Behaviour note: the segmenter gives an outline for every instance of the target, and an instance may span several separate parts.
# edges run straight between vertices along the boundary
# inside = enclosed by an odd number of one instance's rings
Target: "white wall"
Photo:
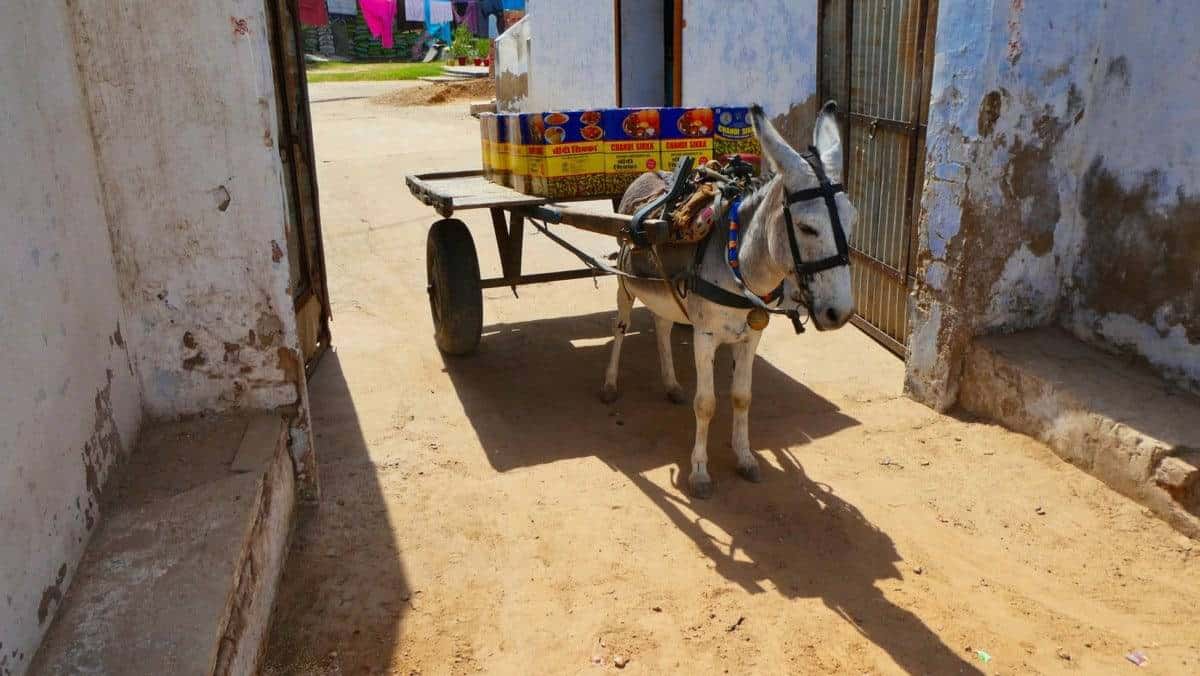
[[[666,83],[671,74],[666,71],[664,41],[664,23],[673,24],[673,16],[664,16],[662,0],[621,0],[621,104],[626,107],[670,106],[672,102],[666,99]]]
[[[817,99],[817,0],[758,0],[752,4],[722,0],[685,0],[683,5],[685,25],[683,30],[682,101],[685,106],[738,105],[760,104],[788,139],[803,149],[811,142],[811,126],[819,106]]]
[[[495,66],[498,110],[502,112],[527,112],[529,85],[528,79],[530,35],[529,20],[525,17],[515,23],[496,39],[495,44],[496,61]]]
[[[526,12],[531,38],[529,74],[529,97],[525,109],[533,111],[593,107],[610,107],[615,105],[615,51],[613,6],[611,2],[565,2],[561,0],[527,0]]]
[[[81,553],[100,518],[98,498],[114,462],[127,454],[136,441],[141,412],[137,383],[126,352],[128,325],[123,317],[96,164],[64,3],[35,0],[8,0],[0,4],[0,178],[0,339],[4,349],[0,367],[0,564],[0,674],[20,674],[26,669],[68,586]]]
[[[163,418],[238,407],[269,408],[298,403],[301,377],[286,255],[286,213],[276,127],[275,98],[263,0],[169,3],[146,0],[77,0],[75,41],[88,46],[81,65],[96,136],[102,186],[117,253],[118,280],[132,321],[128,335],[148,414]]]

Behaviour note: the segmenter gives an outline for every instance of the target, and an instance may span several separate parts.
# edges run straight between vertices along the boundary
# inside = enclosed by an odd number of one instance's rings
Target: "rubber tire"
[[[428,232],[426,257],[428,290],[437,347],[446,355],[458,356],[470,354],[477,349],[482,333],[482,295],[478,259],[472,236],[464,223],[456,219],[443,219],[433,224]]]

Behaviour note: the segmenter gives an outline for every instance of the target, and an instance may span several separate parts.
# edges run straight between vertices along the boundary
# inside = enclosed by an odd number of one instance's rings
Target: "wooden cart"
[[[424,203],[433,207],[443,218],[430,225],[426,252],[428,291],[438,347],[442,352],[452,355],[469,354],[477,348],[482,334],[482,289],[525,285],[591,277],[609,273],[593,264],[585,268],[535,274],[523,274],[521,269],[524,225],[527,219],[557,243],[578,255],[578,251],[549,231],[547,224],[562,224],[618,238],[626,237],[632,216],[613,213],[601,213],[562,206],[544,198],[527,195],[486,180],[479,170],[410,175],[406,179],[410,192]],[[501,260],[502,276],[481,280],[476,249],[471,233],[463,222],[452,217],[455,211],[489,209]],[[651,244],[667,240],[666,222],[656,219],[646,219],[640,229]]]

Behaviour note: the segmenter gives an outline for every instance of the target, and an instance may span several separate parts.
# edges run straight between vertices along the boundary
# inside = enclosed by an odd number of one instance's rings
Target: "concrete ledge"
[[[1062,458],[1088,471],[1121,493],[1144,504],[1178,530],[1191,537],[1200,537],[1200,399],[1174,390],[1153,373],[1098,350],[1057,329],[1041,329],[1008,335],[983,337],[968,348],[958,402],[965,409],[1045,442]]]
[[[257,672],[279,575],[282,569],[295,501],[294,472],[287,446],[283,418],[282,417],[204,419],[163,426],[147,432],[107,503],[101,526],[91,541],[67,596],[31,666],[30,674],[252,674]],[[234,471],[235,457],[242,472]]]

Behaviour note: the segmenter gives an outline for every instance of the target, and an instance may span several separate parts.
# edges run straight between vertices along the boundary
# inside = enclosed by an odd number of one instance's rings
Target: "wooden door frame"
[[[674,0],[673,7],[673,33],[672,92],[672,100],[669,104],[677,107],[682,105],[682,31],[684,26],[683,11],[683,0]],[[615,57],[614,78],[614,97],[616,107],[623,107],[622,37],[621,0],[613,0],[614,50]]]

